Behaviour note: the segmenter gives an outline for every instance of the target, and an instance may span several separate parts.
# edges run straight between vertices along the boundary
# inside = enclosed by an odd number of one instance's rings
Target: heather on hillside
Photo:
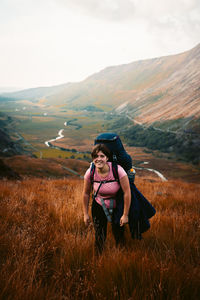
[[[29,299],[114,299],[197,299],[200,293],[200,275],[199,271],[200,251],[200,206],[199,197],[200,189],[199,185],[185,183],[174,181],[165,182],[141,180],[137,178],[136,185],[155,207],[157,212],[151,221],[151,229],[143,235],[143,241],[131,240],[127,226],[126,231],[127,247],[122,249],[116,249],[110,229],[104,253],[100,258],[95,257],[93,251],[94,238],[92,225],[86,229],[83,222],[81,199],[82,181],[71,179],[48,180],[42,179],[25,179],[21,181],[0,181],[0,197],[1,201],[0,222],[0,299]]]

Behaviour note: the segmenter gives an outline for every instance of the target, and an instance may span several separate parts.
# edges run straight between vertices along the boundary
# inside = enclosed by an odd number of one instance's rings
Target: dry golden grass
[[[71,179],[49,180],[37,179],[18,181],[0,181],[0,198],[1,202],[0,221],[0,298],[16,300],[27,299],[57,299],[135,299],[198,299],[200,292],[200,273],[199,269],[200,253],[200,206],[199,199],[200,189],[199,185],[176,182],[151,182],[137,178],[136,185],[155,207],[157,212],[151,221],[151,229],[143,235],[143,241],[131,240],[127,226],[126,231],[127,246],[124,250],[116,248],[109,228],[105,251],[102,256],[98,258],[94,255],[93,248],[94,237],[92,225],[86,228],[83,223],[81,199],[82,181]]]

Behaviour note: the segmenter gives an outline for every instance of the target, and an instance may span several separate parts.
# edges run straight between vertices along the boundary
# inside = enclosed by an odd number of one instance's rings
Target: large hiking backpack
[[[127,173],[129,180],[131,192],[131,204],[129,212],[129,226],[132,238],[142,239],[142,233],[146,231],[150,228],[150,224],[149,220],[156,212],[153,206],[149,202],[136,187],[134,183],[134,179],[135,175],[133,172],[132,163],[132,159],[130,155],[126,152],[120,139],[118,135],[114,133],[103,133],[98,135],[94,142],[95,145],[100,144],[104,144],[108,147],[111,152],[112,156],[111,158],[113,175],[117,181],[118,179],[118,175],[117,164],[121,165]],[[123,198],[123,194],[121,189],[117,196],[117,207],[114,213],[114,222],[120,224],[120,219],[123,213],[123,205],[124,207]],[[92,165],[91,170],[91,181],[93,181],[94,171],[94,165]]]

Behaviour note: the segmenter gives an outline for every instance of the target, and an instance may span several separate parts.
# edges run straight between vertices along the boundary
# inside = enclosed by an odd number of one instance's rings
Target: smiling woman
[[[92,216],[95,232],[95,248],[96,254],[102,253],[107,233],[107,221],[111,222],[112,226],[112,231],[117,245],[124,245],[124,226],[128,221],[128,216],[131,198],[130,187],[128,177],[124,169],[118,164],[118,174],[119,180],[116,179],[113,173],[112,163],[108,161],[110,157],[110,151],[104,144],[97,144],[94,148],[91,154],[94,166],[94,179],[91,178],[91,167],[86,172],[84,178],[83,201],[84,222],[88,226],[90,221],[88,211],[89,201],[91,188],[93,185],[93,191],[94,193],[92,205]],[[116,209],[116,195],[120,188],[121,187],[124,194],[124,211],[119,224],[114,222],[114,216]]]

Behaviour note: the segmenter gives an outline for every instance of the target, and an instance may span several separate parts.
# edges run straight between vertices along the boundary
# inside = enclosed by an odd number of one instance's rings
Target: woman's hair
[[[99,151],[103,152],[106,157],[108,157],[109,160],[111,157],[111,153],[109,149],[103,144],[97,144],[93,149],[91,153],[92,159],[95,159],[96,158]]]

